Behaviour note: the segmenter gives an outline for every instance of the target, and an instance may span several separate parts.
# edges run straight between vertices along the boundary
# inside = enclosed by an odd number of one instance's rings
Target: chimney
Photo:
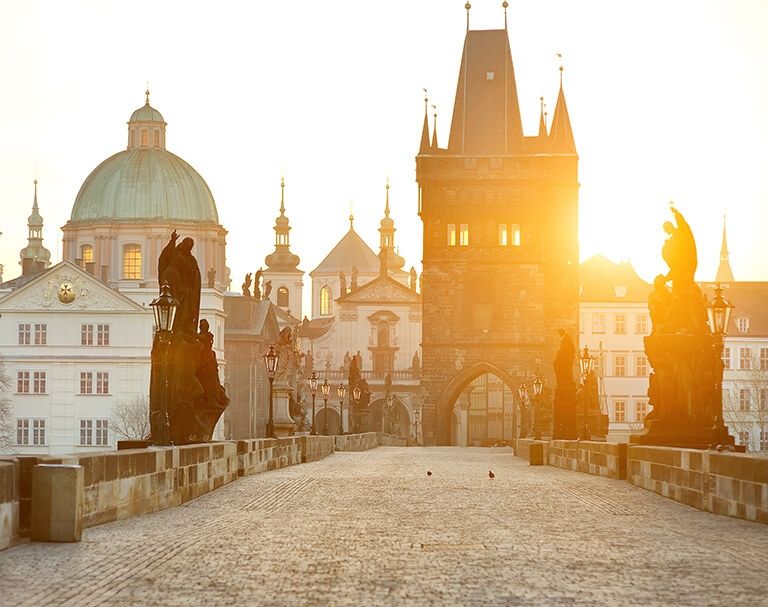
[[[85,263],[83,259],[81,258],[75,258],[74,261],[75,265],[77,265],[80,269],[85,270]]]
[[[105,283],[109,283],[109,266],[107,265],[101,265],[100,268],[100,280]]]
[[[86,262],[85,265],[85,270],[90,274],[94,276],[95,276],[96,263],[94,262]]]
[[[23,258],[22,261],[22,275],[27,275],[33,273],[33,266],[34,260],[30,258]]]

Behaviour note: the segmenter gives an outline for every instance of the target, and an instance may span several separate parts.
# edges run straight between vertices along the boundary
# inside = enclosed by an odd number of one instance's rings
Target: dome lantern
[[[148,89],[144,92],[146,96],[145,105],[133,112],[128,123],[128,142],[127,149],[131,150],[139,148],[143,148],[160,149],[165,150],[165,131],[166,123],[161,113],[150,105],[149,97],[150,93]]]

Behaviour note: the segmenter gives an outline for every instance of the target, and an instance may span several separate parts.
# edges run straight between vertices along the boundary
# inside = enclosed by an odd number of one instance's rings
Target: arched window
[[[142,129],[141,134],[141,146],[145,148],[148,144],[148,133],[147,129]]]
[[[84,263],[94,262],[94,250],[92,244],[83,244],[80,249],[80,256]]]
[[[160,131],[156,129],[153,134],[153,143],[154,147],[160,147]]]
[[[123,279],[141,279],[142,275],[142,258],[141,247],[137,244],[128,244],[123,247]]]
[[[332,294],[330,286],[323,286],[320,291],[320,315],[331,315],[331,304]]]
[[[277,307],[289,307],[289,292],[287,288],[282,286],[277,289]]]

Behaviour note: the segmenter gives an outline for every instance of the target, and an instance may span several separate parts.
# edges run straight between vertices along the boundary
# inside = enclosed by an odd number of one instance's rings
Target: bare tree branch
[[[148,438],[150,434],[149,409],[149,402],[146,396],[142,395],[134,397],[130,402],[120,401],[113,407],[111,422],[110,420],[111,429],[117,437],[123,440],[140,440]]]

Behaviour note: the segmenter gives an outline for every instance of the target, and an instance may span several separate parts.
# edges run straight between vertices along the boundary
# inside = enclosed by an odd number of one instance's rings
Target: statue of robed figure
[[[192,254],[194,240],[188,237],[176,244],[178,236],[175,229],[158,259],[158,277],[161,288],[166,284],[177,303],[176,312],[171,332],[156,330],[151,354],[150,407],[151,438],[154,444],[186,444],[210,441],[215,426],[229,401],[219,379],[216,355],[213,349],[213,338],[207,319],[199,320],[201,285],[201,275],[197,261]]]
[[[646,356],[653,370],[649,378],[648,397],[652,409],[644,419],[644,429],[630,437],[630,443],[703,449],[719,445],[733,445],[735,441],[723,423],[721,386],[723,369],[720,351],[723,336],[713,335],[707,324],[706,300],[694,279],[697,263],[697,252],[694,236],[688,223],[677,209],[671,208],[675,223],[665,222],[663,229],[669,235],[662,248],[662,256],[669,269],[668,274],[656,276],[653,290],[649,297],[649,307],[652,323],[651,335],[644,338]],[[671,281],[671,289],[666,286]]]
[[[575,354],[575,346],[571,337],[564,329],[559,329],[561,341],[554,363],[554,369],[556,381],[553,414],[553,438],[571,440],[576,439],[578,435],[576,413],[576,386],[573,379],[573,370]]]

